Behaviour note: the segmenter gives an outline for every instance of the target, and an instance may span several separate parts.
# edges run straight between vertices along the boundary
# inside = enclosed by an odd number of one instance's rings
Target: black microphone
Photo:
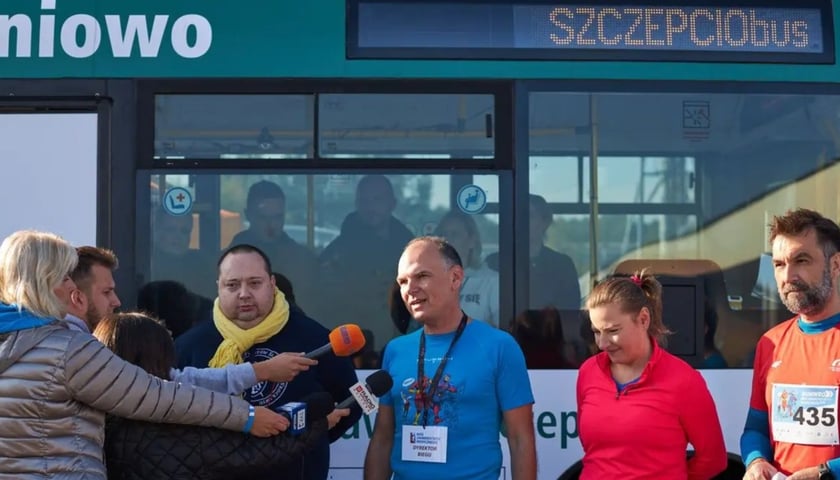
[[[386,394],[393,387],[393,379],[387,371],[379,370],[369,375],[365,380],[365,384],[358,382],[350,388],[351,396],[346,399],[336,406],[336,408],[348,408],[358,402],[366,413],[370,413],[378,408],[374,399]]]
[[[278,407],[278,413],[284,416],[291,422],[287,432],[293,435],[297,435],[303,432],[306,428],[309,422],[326,418],[327,415],[333,411],[334,407],[334,402],[331,395],[326,392],[314,392],[302,398],[301,401],[287,403]]]

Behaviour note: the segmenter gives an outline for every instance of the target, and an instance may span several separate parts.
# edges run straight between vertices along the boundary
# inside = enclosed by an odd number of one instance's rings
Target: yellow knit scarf
[[[281,331],[288,322],[289,314],[289,305],[280,289],[275,289],[274,306],[265,319],[253,328],[246,330],[242,329],[224,315],[221,310],[218,297],[214,302],[213,319],[215,326],[224,339],[209,362],[209,367],[218,368],[231,364],[238,364],[243,362],[243,354],[255,344],[264,342]]]

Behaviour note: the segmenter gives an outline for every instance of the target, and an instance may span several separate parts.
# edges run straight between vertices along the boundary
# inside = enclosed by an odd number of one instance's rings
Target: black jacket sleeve
[[[158,424],[118,419],[110,419],[106,428],[105,452],[109,480],[162,480],[185,479],[205,480],[250,478],[270,470],[278,470],[298,461],[319,442],[327,428],[326,420],[322,419],[312,422],[305,432],[297,436],[282,434],[269,438],[258,438],[245,434],[204,427]]]

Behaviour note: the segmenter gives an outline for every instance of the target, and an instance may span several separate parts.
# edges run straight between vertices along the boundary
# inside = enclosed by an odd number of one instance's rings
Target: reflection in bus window
[[[349,322],[358,323],[376,321],[378,328],[371,331],[373,338],[388,339],[392,336],[387,314],[388,289],[396,276],[396,265],[402,250],[414,235],[394,214],[398,202],[392,182],[384,175],[367,175],[357,181],[353,198],[353,210],[341,220],[340,235],[324,249],[319,258],[323,279],[320,283],[329,299],[322,312],[323,321],[339,324]]]
[[[177,161],[181,159],[195,159],[304,158],[310,155],[313,148],[314,126],[314,97],[307,95],[158,95],[155,99],[155,157]]]
[[[305,310],[317,299],[314,292],[317,275],[317,263],[314,253],[290,237],[284,229],[286,220],[286,194],[280,186],[268,180],[261,180],[249,186],[244,213],[248,223],[248,228],[237,234],[231,241],[231,245],[248,244],[258,247],[269,257],[272,267],[288,277],[297,292],[298,302]]]
[[[498,273],[487,266],[482,258],[482,242],[475,217],[459,211],[454,210],[445,214],[438,223],[435,234],[444,238],[455,248],[461,258],[464,269],[464,277],[460,292],[461,309],[472,318],[484,321],[494,326],[498,327],[500,323],[499,314],[499,282]]]
[[[260,174],[197,173],[191,176],[196,200],[200,200],[201,212],[194,215],[201,220],[200,237],[186,215],[180,220],[161,216],[152,226],[152,236],[163,240],[169,250],[190,248],[192,253],[204,259],[185,269],[183,263],[169,262],[158,280],[177,280],[194,292],[199,285],[212,285],[208,298],[216,298],[216,263],[221,250],[238,243],[249,243],[263,250],[269,257],[276,273],[285,277],[284,288],[293,290],[296,304],[310,316],[329,329],[348,323],[355,323],[364,329],[370,345],[357,361],[373,366],[376,356],[390,339],[408,329],[411,320],[403,317],[400,329],[394,324],[389,306],[390,288],[395,282],[398,259],[407,243],[417,235],[433,233],[443,215],[452,210],[453,177],[449,175],[404,174],[398,175],[329,173],[284,175],[271,172]],[[489,238],[497,249],[499,222],[498,213],[467,217],[478,225],[482,238]],[[492,306],[492,315],[482,315],[488,322],[498,323],[498,274],[490,271],[495,287],[492,299],[481,298],[480,305]],[[146,286],[144,298],[160,290]],[[483,263],[479,253],[476,263]]]
[[[581,298],[578,274],[574,264],[569,256],[552,249],[544,244],[546,233],[553,221],[552,215],[547,203],[541,196],[532,194],[529,198],[529,271],[530,275],[529,288],[529,308],[541,308],[553,306],[563,309],[571,309],[578,308],[581,303]]]
[[[206,250],[201,250],[190,248],[190,240],[193,233],[195,219],[193,215],[174,216],[160,208],[154,215],[154,241],[152,247],[152,271],[151,280],[168,280],[178,282],[193,289],[196,293],[211,298],[215,297],[215,256]]]
[[[319,135],[318,142],[320,154],[324,157],[340,158],[351,156],[402,158],[434,158],[443,155],[459,158],[492,158],[494,154],[494,99],[492,95],[420,94],[324,94],[319,97]]]
[[[552,306],[538,310],[526,310],[518,314],[508,329],[523,351],[528,369],[551,369],[574,368],[580,365],[576,359],[578,355],[573,345],[566,340],[561,312]]]
[[[555,221],[546,233],[546,244],[563,246],[578,270],[583,297],[593,282],[611,274],[626,260],[653,268],[656,262],[704,262],[715,267],[703,271],[677,272],[668,267],[657,274],[699,276],[704,280],[706,315],[701,321],[703,347],[696,366],[747,366],[760,333],[791,315],[776,299],[775,283],[761,275],[760,260],[768,249],[766,225],[771,217],[795,206],[815,209],[836,220],[840,214],[835,187],[838,177],[840,96],[670,93],[569,93],[539,92],[530,94],[530,193],[544,196]],[[591,201],[598,202],[598,218],[589,217]],[[670,319],[671,324],[681,324],[682,319]],[[596,186],[589,185],[596,174]],[[557,185],[567,186],[557,193]]]

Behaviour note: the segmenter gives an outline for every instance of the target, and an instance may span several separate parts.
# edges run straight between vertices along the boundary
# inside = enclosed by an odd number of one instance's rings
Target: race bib
[[[807,445],[836,445],[840,442],[838,438],[837,412],[838,386],[815,386],[780,384],[773,384],[772,392],[771,421],[773,438],[777,441]]]
[[[447,427],[437,426],[426,427],[409,425],[403,425],[402,448],[402,453],[401,457],[403,461],[431,462],[432,463],[446,463],[447,441]]]

